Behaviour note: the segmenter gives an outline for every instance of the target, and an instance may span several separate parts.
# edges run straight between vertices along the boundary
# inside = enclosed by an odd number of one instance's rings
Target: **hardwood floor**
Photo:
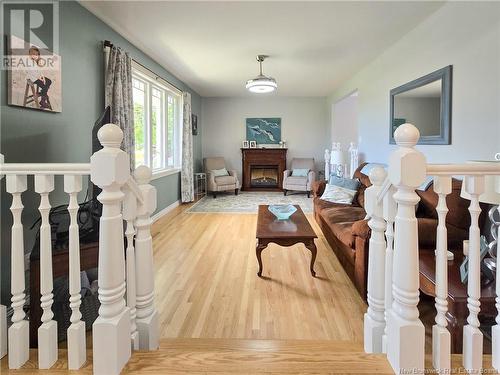
[[[384,354],[372,355],[363,352],[362,344],[327,340],[290,340],[220,339],[161,339],[159,351],[135,351],[122,372],[125,375],[137,374],[202,375],[228,375],[232,374],[243,375],[270,374],[276,375],[295,374],[314,374],[318,375],[337,374],[393,374]],[[9,370],[6,358],[0,360],[0,373],[18,375],[51,374],[92,374],[92,352],[87,350],[88,361],[80,371],[67,371],[67,350],[59,350],[59,360],[50,370],[37,370],[36,350],[31,350],[29,360],[21,370]],[[465,374],[460,355],[452,355],[452,374]],[[484,355],[484,373],[496,373],[491,367],[491,355]],[[432,356],[426,355],[426,366],[430,374],[434,373],[431,367]]]
[[[315,268],[318,278],[312,278],[309,271],[310,252],[301,244],[285,249],[272,244],[262,253],[264,266],[263,278],[257,277],[257,263],[255,253],[256,214],[219,214],[187,213],[182,205],[153,225],[156,275],[156,304],[160,315],[161,337],[174,338],[232,338],[341,340],[362,342],[362,331],[363,317],[366,307],[340,265],[315,222],[311,214],[306,215],[318,235],[317,241],[318,253]]]
[[[383,355],[371,355],[363,353],[361,344],[334,341],[308,340],[286,340],[204,339],[162,339],[159,351],[143,352],[134,352],[121,374],[151,374],[228,375],[232,374],[245,375],[268,374],[280,375],[289,374],[391,374],[390,367]],[[67,371],[66,350],[59,350],[60,360],[49,370],[37,370],[36,351],[32,350],[27,364],[20,370],[8,370],[6,360],[1,361],[0,372],[19,375],[38,374],[71,374],[76,372]],[[92,353],[88,351],[88,360],[85,366],[77,372],[80,374],[92,374]]]

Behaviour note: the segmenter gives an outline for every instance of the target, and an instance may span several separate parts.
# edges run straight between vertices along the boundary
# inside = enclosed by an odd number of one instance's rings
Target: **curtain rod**
[[[178,90],[182,93],[184,90],[181,89],[177,86],[173,84],[167,80],[163,78],[153,71],[141,63],[134,59],[132,59],[133,61],[134,62],[140,66],[153,74],[158,78],[156,79],[160,78],[164,80],[170,85],[177,89]],[[110,47],[108,48],[112,48],[113,47],[113,43],[112,43],[108,40],[104,40],[103,43],[103,48]]]

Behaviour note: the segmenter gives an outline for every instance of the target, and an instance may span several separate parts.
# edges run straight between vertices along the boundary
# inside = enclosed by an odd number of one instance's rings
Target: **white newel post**
[[[382,353],[382,339],[385,327],[384,305],[385,271],[385,256],[386,244],[384,236],[384,232],[386,227],[383,217],[383,201],[377,202],[377,196],[386,177],[386,173],[384,169],[380,167],[374,167],[370,173],[370,180],[372,184],[366,191],[366,211],[370,218],[368,224],[371,229],[371,234],[369,242],[367,293],[368,309],[364,316],[364,350],[368,353]]]
[[[25,302],[25,278],[24,255],[23,228],[21,220],[21,216],[23,209],[21,195],[27,188],[27,179],[25,175],[8,175],[6,178],[6,191],[12,195],[12,200],[11,211],[13,218],[13,224],[11,230],[11,292],[12,296],[11,300],[13,309],[12,324],[8,330],[9,369],[19,369],[29,358],[29,323],[25,318],[25,313],[23,309]]]
[[[498,371],[500,371],[500,259],[499,245],[500,241],[500,224],[497,229],[498,229],[497,244],[497,248],[496,281],[496,310],[497,308],[496,324],[492,328],[492,366]],[[500,194],[500,176],[496,176],[495,188],[496,192]],[[500,205],[497,205],[497,212],[500,217]]]
[[[423,154],[414,148],[419,138],[419,130],[411,124],[403,124],[396,129],[394,137],[399,148],[390,156],[389,171],[390,182],[397,188],[394,198],[398,206],[395,221],[394,256],[393,263],[393,305],[388,315],[387,328],[387,353],[388,359],[394,371],[399,374],[403,371],[424,371],[424,344],[425,332],[423,324],[420,320],[417,306],[419,299],[418,225],[415,215],[415,206],[420,201],[415,189],[424,182],[426,175],[426,160]]]
[[[436,324],[432,328],[432,351],[433,367],[440,373],[450,373],[451,359],[451,335],[447,328],[446,312],[447,314],[448,278],[447,272],[448,266],[447,254],[448,252],[447,238],[446,217],[448,210],[446,202],[446,196],[452,192],[452,182],[451,177],[447,176],[434,177],[434,190],[438,197],[438,203],[436,209],[438,216],[438,222],[436,242],[436,290],[435,305],[437,312],[435,319]]]
[[[35,175],[35,190],[40,196],[40,203],[39,210],[41,215],[40,238],[40,280],[41,306],[43,311],[41,319],[41,325],[38,329],[38,361],[40,369],[48,369],[56,362],[58,357],[57,336],[57,322],[53,319],[54,315],[52,311],[53,297],[52,247],[51,234],[51,228],[49,220],[49,213],[51,207],[48,194],[54,190],[54,175]]]
[[[471,225],[469,229],[469,251],[468,280],[467,291],[468,293],[467,304],[469,312],[467,319],[468,324],[463,327],[463,367],[470,372],[479,373],[482,366],[483,335],[479,328],[480,323],[478,317],[480,310],[480,301],[479,301],[481,289],[480,282],[480,230],[478,224],[479,217],[481,210],[479,203],[479,197],[484,190],[484,176],[466,176],[464,180],[465,190],[470,196],[470,204],[469,209],[471,220]]]
[[[392,307],[392,283],[393,251],[394,229],[394,222],[397,210],[397,206],[393,196],[397,190],[392,186],[391,186],[383,198],[383,216],[386,223],[386,230],[385,235],[386,239],[385,262],[385,281],[384,294],[385,320],[387,323],[389,311]],[[387,354],[387,324],[385,325],[384,334],[382,340],[382,351]]]
[[[4,357],[7,353],[7,319],[6,306],[0,304],[0,359]],[[4,156],[0,153],[0,166],[3,164],[4,160]],[[3,176],[0,168],[0,181],[3,177]]]
[[[137,324],[139,335],[139,348],[142,350],[154,350],[159,348],[159,325],[157,313],[154,303],[154,279],[153,250],[151,232],[151,214],[156,210],[156,188],[149,184],[151,177],[151,171],[148,167],[140,166],[134,171],[134,177],[142,193],[143,199],[142,204],[138,204],[137,217],[135,225],[137,230],[135,245],[136,257],[136,278],[137,296],[136,300],[137,318]]]
[[[128,155],[119,148],[123,138],[123,133],[118,126],[111,124],[106,124],[98,131],[98,138],[103,148],[91,156],[91,181],[102,189],[97,199],[102,203],[102,215],[100,219],[98,273],[100,306],[99,316],[93,325],[93,362],[94,374],[112,375],[119,374],[131,356],[130,333],[130,312],[125,303],[125,264],[123,222],[121,210],[121,203],[124,197],[121,187],[126,183],[130,176],[129,168],[130,162]]]
[[[86,361],[86,343],[85,322],[81,321],[82,315],[80,311],[81,299],[81,279],[80,275],[81,271],[80,262],[80,244],[78,220],[77,218],[79,207],[77,197],[82,188],[82,177],[79,175],[64,175],[64,190],[69,196],[69,200],[68,211],[70,216],[69,237],[69,280],[70,306],[72,313],[70,318],[71,324],[67,331],[68,361],[68,368],[71,370],[76,370],[82,367]]]
[[[126,280],[127,286],[126,297],[127,305],[130,310],[131,328],[130,334],[131,340],[131,346],[133,350],[139,350],[139,336],[136,321],[136,269],[134,239],[136,233],[134,225],[134,222],[137,216],[137,197],[127,188],[125,195],[125,199],[123,203],[123,218],[126,223],[126,229],[125,234],[127,239],[126,258]]]

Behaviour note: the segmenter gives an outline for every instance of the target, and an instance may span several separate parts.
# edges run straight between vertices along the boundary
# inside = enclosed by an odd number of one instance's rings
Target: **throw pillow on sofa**
[[[352,204],[352,202],[357,193],[360,183],[357,179],[353,179],[341,178],[335,176],[331,176],[328,184],[327,184],[324,192],[320,199],[330,202],[335,203],[348,204]]]
[[[307,177],[309,172],[309,169],[293,169],[292,172],[292,177]]]
[[[210,171],[214,177],[217,177],[228,176],[229,174],[226,168],[221,168],[223,169],[218,169],[212,170]]]

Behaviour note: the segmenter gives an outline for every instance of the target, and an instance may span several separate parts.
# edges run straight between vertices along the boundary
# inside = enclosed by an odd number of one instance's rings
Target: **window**
[[[153,175],[157,177],[165,174],[180,167],[181,144],[182,104],[182,97],[180,92],[166,83],[161,83],[153,76],[133,66],[133,94],[134,116],[135,150],[136,165],[148,165],[153,171]]]

